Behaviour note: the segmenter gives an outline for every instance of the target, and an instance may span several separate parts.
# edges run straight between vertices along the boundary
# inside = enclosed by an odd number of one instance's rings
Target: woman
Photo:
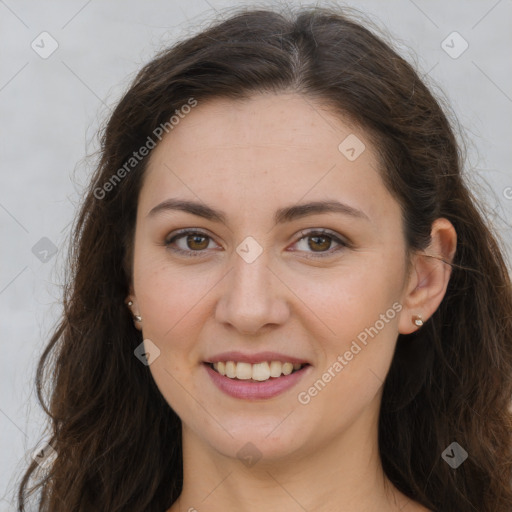
[[[510,281],[500,248],[464,182],[456,140],[444,112],[409,64],[366,28],[335,11],[309,8],[292,16],[264,10],[242,11],[161,53],[143,68],[113,113],[102,138],[102,158],[86,196],[75,229],[70,261],[72,271],[64,300],[65,313],[40,362],[37,378],[40,400],[48,358],[55,353],[52,395],[47,410],[52,420],[51,463],[30,465],[19,489],[21,511],[32,479],[45,466],[39,485],[41,511],[220,511],[241,510],[510,512],[512,505],[512,409],[512,326]]]

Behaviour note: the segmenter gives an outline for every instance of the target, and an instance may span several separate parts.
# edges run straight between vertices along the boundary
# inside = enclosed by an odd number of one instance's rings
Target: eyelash
[[[314,255],[312,256],[305,256],[312,259],[327,257],[340,250],[351,246],[348,242],[341,239],[329,231],[321,229],[322,230],[315,230],[307,232],[303,231],[299,233],[303,236],[294,243],[297,243],[306,238],[316,236],[327,237],[334,241],[340,245],[337,249],[316,253],[309,253]],[[176,240],[182,238],[187,235],[199,235],[206,238],[212,239],[213,238],[203,232],[195,230],[184,229],[179,231],[171,238],[165,241],[164,245],[176,253],[194,257],[202,257],[205,250],[194,251],[190,250],[185,250],[171,246]]]

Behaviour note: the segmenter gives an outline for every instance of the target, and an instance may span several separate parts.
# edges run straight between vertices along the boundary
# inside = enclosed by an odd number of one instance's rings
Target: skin
[[[408,334],[419,328],[410,319],[419,313],[426,321],[440,305],[450,277],[450,265],[415,253],[408,268],[399,205],[386,189],[380,177],[375,152],[364,133],[317,102],[294,93],[266,93],[242,100],[215,99],[200,103],[154,148],[138,202],[131,290],[132,312],[143,317],[135,326],[160,349],[160,355],[148,366],[163,396],[182,420],[184,479],[183,493],[169,511],[276,511],[303,512],[424,511],[428,510],[402,494],[385,478],[378,452],[378,416],[384,380],[390,366],[398,334]],[[306,359],[312,366],[296,386],[273,399],[254,401],[231,398],[214,386],[202,363],[211,356],[230,349],[251,353],[270,350]],[[297,393],[308,390],[366,328],[374,325],[397,302],[402,308],[307,405],[298,402]],[[274,211],[285,206],[332,198],[364,212],[368,220],[336,213],[319,213],[274,226]],[[167,211],[148,217],[149,210],[170,197],[202,202],[226,212],[227,225],[180,211]],[[456,248],[456,231],[446,219],[439,219],[432,225],[432,243],[426,253],[451,262]],[[181,237],[172,246],[204,254],[198,257],[175,254],[164,241],[180,228],[201,229],[209,238]],[[349,134],[355,134],[367,147],[355,161],[349,161],[337,147]],[[264,252],[249,264],[235,250],[248,235],[256,239]],[[313,228],[330,230],[352,244],[348,247],[299,233]],[[250,441],[261,458],[248,468],[236,453]],[[331,253],[323,258],[314,255]]]

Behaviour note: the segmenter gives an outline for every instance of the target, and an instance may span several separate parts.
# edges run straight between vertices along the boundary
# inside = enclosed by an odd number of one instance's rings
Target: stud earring
[[[139,315],[133,315],[134,320],[140,323],[141,321],[142,323],[142,317]],[[127,302],[127,306],[129,307],[133,306],[133,300],[132,302],[131,300]]]
[[[414,315],[413,314],[412,321],[416,326],[420,327],[424,325],[424,322],[421,315]]]

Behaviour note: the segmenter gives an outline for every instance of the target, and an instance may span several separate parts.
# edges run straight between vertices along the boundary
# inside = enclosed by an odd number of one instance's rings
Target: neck
[[[364,413],[353,424],[335,438],[324,439],[307,449],[272,458],[264,456],[254,463],[222,455],[187,428],[183,428],[184,485],[180,498],[168,512],[225,512],[229,511],[250,512],[265,510],[282,510],[302,512],[331,512],[337,510],[348,512],[374,511],[388,512],[413,509],[412,502],[393,487],[383,472],[378,451],[378,421],[368,421]],[[367,414],[376,414],[370,407]]]

